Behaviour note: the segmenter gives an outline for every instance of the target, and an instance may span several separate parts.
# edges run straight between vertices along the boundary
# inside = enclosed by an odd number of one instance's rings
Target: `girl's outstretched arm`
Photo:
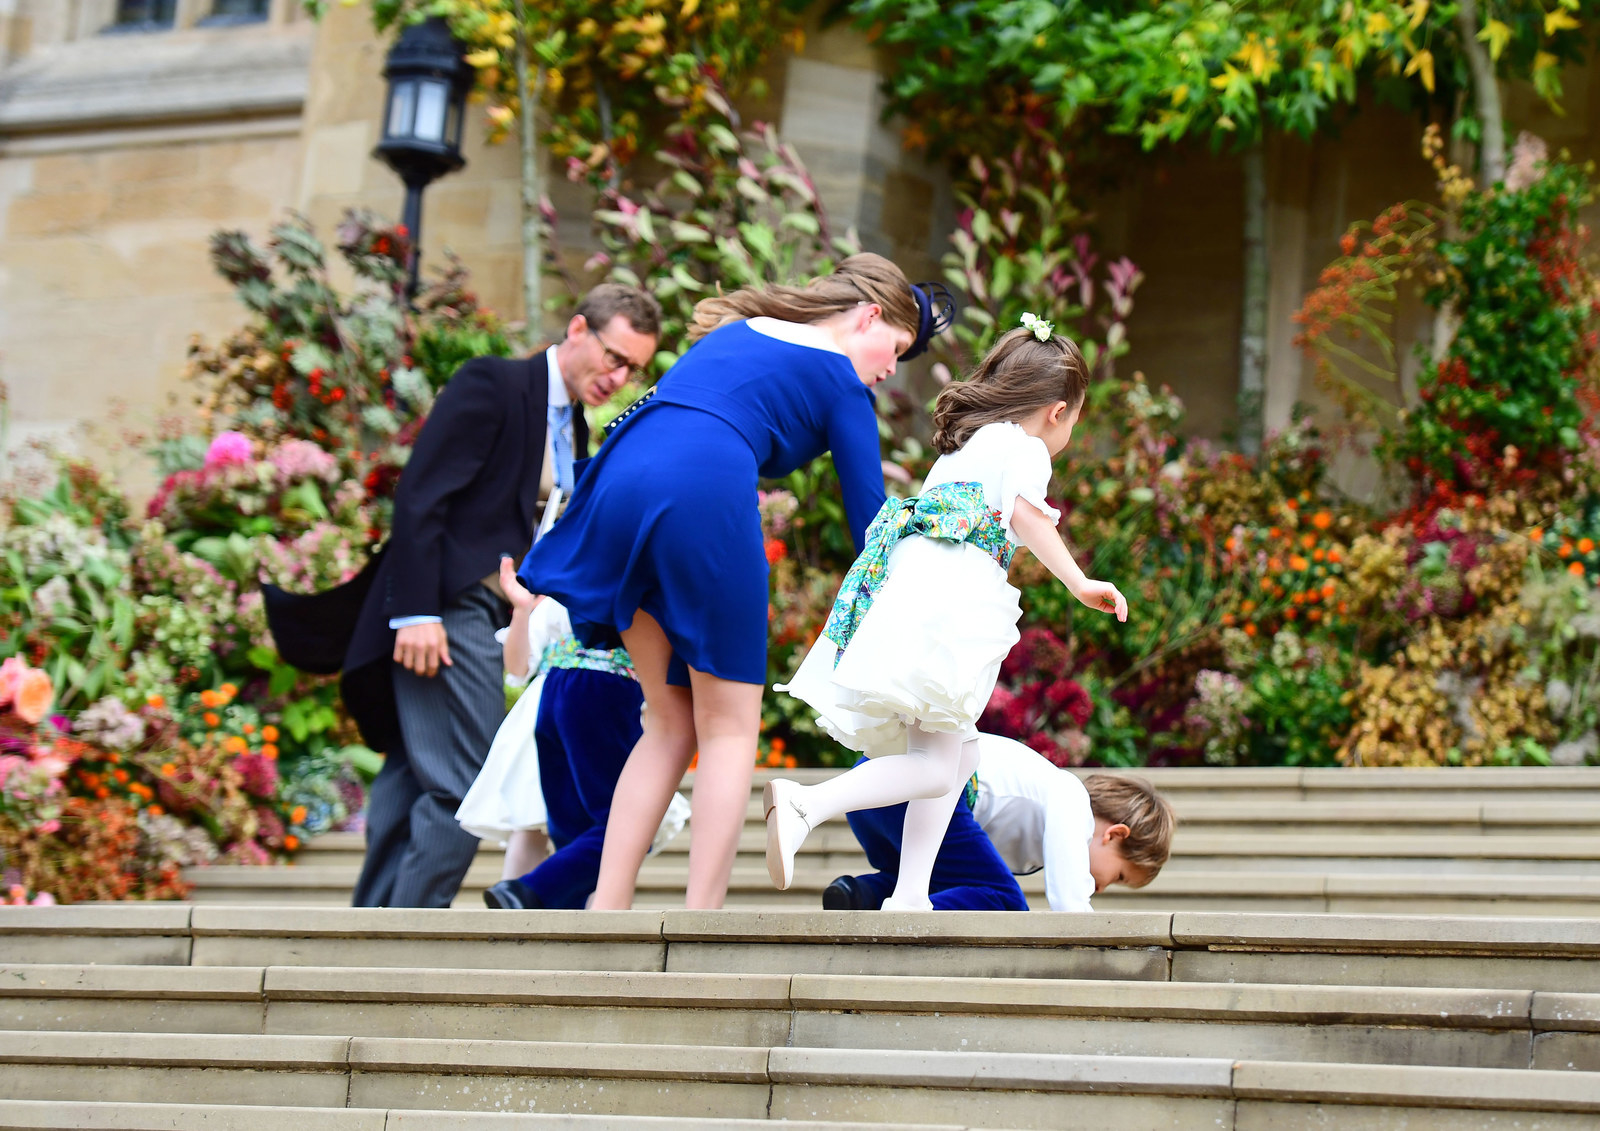
[[[1114,612],[1120,622],[1127,620],[1127,601],[1113,584],[1088,578],[1078,565],[1049,518],[1024,498],[1019,497],[1015,502],[1010,525],[1025,547],[1087,607],[1103,612]]]

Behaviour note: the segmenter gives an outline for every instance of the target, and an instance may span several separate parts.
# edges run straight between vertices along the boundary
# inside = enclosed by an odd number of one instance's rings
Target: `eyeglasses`
[[[633,363],[627,356],[610,347],[598,331],[591,326],[589,331],[603,348],[603,362],[608,372],[620,368],[626,368],[629,380],[641,381],[646,377],[645,366]]]

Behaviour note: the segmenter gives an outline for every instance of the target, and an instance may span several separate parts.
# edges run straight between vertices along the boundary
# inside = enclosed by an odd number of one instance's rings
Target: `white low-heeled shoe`
[[[793,882],[794,858],[810,830],[809,819],[793,792],[801,787],[797,783],[784,779],[774,779],[765,785],[763,799],[767,828],[766,861],[770,878],[778,890],[787,890]]]
[[[880,909],[884,911],[933,911],[933,906],[930,899],[914,903],[909,901],[897,902],[892,895],[884,900]]]

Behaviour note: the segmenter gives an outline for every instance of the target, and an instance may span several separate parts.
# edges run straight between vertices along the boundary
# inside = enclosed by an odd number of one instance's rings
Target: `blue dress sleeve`
[[[857,553],[864,547],[866,530],[886,499],[877,419],[870,395],[849,395],[838,399],[828,420],[828,439],[840,485],[846,516]]]

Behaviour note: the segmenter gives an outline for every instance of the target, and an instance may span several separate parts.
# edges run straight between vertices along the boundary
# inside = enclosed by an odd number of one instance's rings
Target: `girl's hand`
[[[503,593],[512,606],[514,611],[529,612],[534,608],[540,598],[529,592],[517,576],[515,561],[510,555],[503,555],[500,560],[499,580]]]
[[[1126,599],[1114,585],[1108,582],[1085,578],[1081,583],[1072,590],[1075,597],[1086,606],[1101,612],[1115,613],[1119,622],[1126,622],[1128,608]]]

